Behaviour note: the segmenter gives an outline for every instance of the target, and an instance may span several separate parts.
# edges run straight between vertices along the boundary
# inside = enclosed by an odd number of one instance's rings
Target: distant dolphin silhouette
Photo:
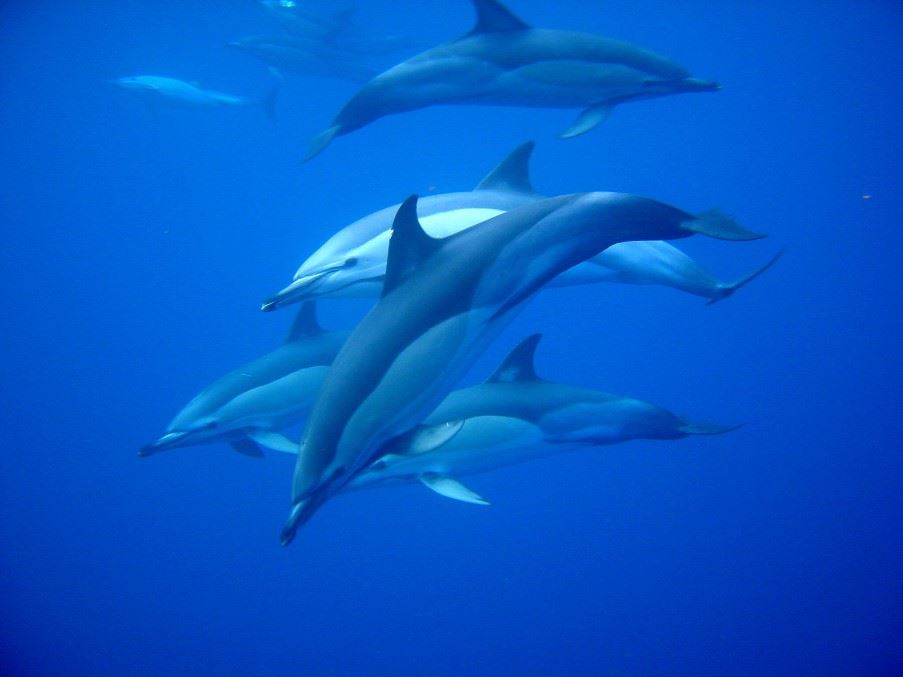
[[[442,240],[427,236],[417,218],[416,197],[408,198],[399,209],[393,226],[382,298],[356,327],[331,366],[304,430],[292,484],[292,510],[282,532],[282,543],[290,542],[300,525],[382,453],[385,442],[417,426],[445,396],[490,341],[539,289],[560,273],[619,241],[688,237],[696,232],[731,241],[761,238],[715,211],[695,216],[651,199],[616,193],[584,193],[545,199],[510,211]]]
[[[356,10],[355,6],[345,6],[328,13],[311,8],[308,3],[291,0],[262,0],[261,4],[268,13],[279,22],[286,31],[293,36],[316,42],[324,47],[331,46],[347,55],[370,56],[386,55],[403,50],[410,50],[414,45],[414,41],[398,36],[373,35],[356,26],[352,18]]]
[[[425,51],[385,71],[363,86],[338,113],[331,126],[313,139],[306,159],[316,156],[337,136],[352,132],[384,116],[442,104],[455,104],[571,108],[583,109],[573,124],[561,136],[566,139],[587,132],[604,120],[615,106],[624,102],[687,92],[712,91],[719,89],[718,83],[692,78],[682,67],[653,53],[634,46],[589,34],[570,31],[531,28],[496,0],[472,0],[477,14],[477,21],[473,29],[461,38]]]
[[[347,53],[333,46],[294,36],[247,36],[227,44],[254,56],[270,66],[276,76],[282,76],[287,72],[303,75],[328,77],[360,83],[368,80],[376,74],[377,70],[363,61],[360,57]]]
[[[417,427],[386,445],[388,452],[357,475],[348,486],[350,490],[417,480],[440,495],[469,503],[488,504],[486,500],[462,484],[457,477],[487,471],[549,455],[619,443],[637,439],[674,440],[693,435],[714,435],[733,431],[736,427],[691,422],[649,402],[593,390],[547,381],[536,375],[533,355],[542,335],[534,334],[515,347],[492,376],[482,384],[454,391]]]
[[[339,230],[301,264],[289,285],[262,303],[262,310],[268,311],[308,299],[323,298],[378,298],[382,288],[389,244],[389,233],[398,204],[366,216]],[[754,272],[732,282],[722,282],[673,245],[660,241],[621,242],[556,277],[548,286],[555,287],[604,282],[663,285],[706,298],[711,302],[725,298],[769,268],[779,258],[780,254]],[[541,200],[545,197],[535,191],[530,181],[529,161],[534,145],[529,141],[512,151],[473,191],[431,195],[418,200],[418,214],[425,231],[433,237],[446,237],[513,208]]]
[[[349,332],[325,332],[316,321],[314,303],[305,303],[300,309],[286,343],[279,348],[221,377],[195,397],[180,411],[157,441],[142,448],[140,455],[145,456],[175,448],[225,441],[238,452],[252,456],[262,455],[258,445],[281,451],[297,451],[297,444],[280,435],[277,431],[300,422],[308,413],[330,365]]]
[[[252,98],[200,88],[198,85],[170,77],[153,75],[135,75],[111,80],[111,84],[133,92],[142,97],[155,113],[157,105],[175,107],[203,109],[207,108],[236,107],[248,106],[259,102]],[[269,117],[274,117],[274,103],[277,89],[273,88],[261,103]]]

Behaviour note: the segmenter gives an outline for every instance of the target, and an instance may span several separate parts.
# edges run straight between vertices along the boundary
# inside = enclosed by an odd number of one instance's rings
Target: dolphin
[[[386,444],[387,453],[368,466],[349,483],[348,490],[418,481],[443,496],[466,502],[487,505],[488,501],[456,479],[461,476],[480,473],[545,456],[569,451],[595,448],[637,439],[672,440],[694,435],[724,434],[737,428],[689,421],[653,404],[636,399],[548,381],[537,376],[533,357],[542,335],[534,334],[520,343],[486,382],[472,387],[454,391],[417,427]]]
[[[240,107],[257,103],[256,99],[201,88],[196,84],[169,77],[152,75],[137,75],[118,78],[109,82],[126,90],[133,91],[144,99],[155,113],[157,105],[186,108],[203,109],[227,107]],[[269,117],[274,117],[274,108],[277,91],[274,87],[266,96],[262,102],[265,111]]]
[[[393,205],[364,217],[341,229],[302,263],[290,284],[263,302],[262,310],[269,311],[307,299],[322,298],[362,298],[379,297],[385,274],[390,229],[399,205]],[[556,277],[548,286],[555,287],[604,282],[664,285],[708,299],[710,303],[729,296],[773,265],[780,254],[754,272],[732,282],[722,282],[687,255],[669,243],[660,241],[618,242],[599,254]],[[510,209],[544,199],[533,187],[530,179],[529,162],[534,146],[532,141],[517,147],[471,191],[427,196],[418,201],[418,215],[425,230],[431,237],[443,237],[459,232]]]
[[[323,76],[360,83],[371,79],[377,72],[376,68],[365,63],[361,59],[332,45],[315,40],[292,36],[248,36],[228,43],[228,45],[250,54],[264,62],[280,77],[286,72],[290,72],[302,75]]]
[[[684,68],[656,54],[628,44],[580,32],[531,28],[496,0],[472,0],[478,19],[472,30],[462,37],[420,53],[382,73],[366,84],[344,105],[328,128],[313,139],[306,159],[316,156],[336,137],[363,127],[384,116],[442,104],[471,104],[582,109],[576,120],[561,136],[570,138],[587,132],[604,120],[615,106],[623,102],[688,92],[715,91],[721,87],[716,83],[690,77]]]
[[[347,31],[350,27],[355,7],[345,7],[333,12],[321,12],[314,9],[308,3],[291,0],[261,0],[260,4],[269,15],[281,24],[286,31],[292,34],[306,37],[315,36],[321,37],[338,34]]]
[[[394,220],[382,297],[351,333],[327,374],[303,433],[292,484],[292,509],[282,532],[282,543],[290,542],[300,525],[307,521],[325,501],[344,488],[360,471],[383,454],[383,444],[417,425],[435,408],[489,342],[543,285],[560,273],[619,241],[688,237],[696,232],[728,241],[761,238],[715,210],[696,216],[651,199],[619,193],[593,192],[547,198],[510,211],[444,239],[431,238],[418,222],[415,195],[403,202]]]
[[[276,432],[301,421],[307,415],[331,363],[349,332],[326,332],[317,323],[314,303],[309,302],[302,305],[284,345],[218,379],[195,397],[178,413],[158,440],[142,448],[138,455],[145,456],[175,448],[222,441],[229,443],[238,452],[253,456],[263,455],[258,445],[281,451],[295,451],[298,445]]]
[[[342,7],[331,12],[316,11],[307,3],[300,3],[293,0],[262,0],[261,5],[292,36],[315,41],[324,46],[329,45],[341,49],[346,55],[375,56],[386,55],[413,48],[414,42],[399,36],[371,36],[355,26],[353,19],[357,7],[351,6]]]

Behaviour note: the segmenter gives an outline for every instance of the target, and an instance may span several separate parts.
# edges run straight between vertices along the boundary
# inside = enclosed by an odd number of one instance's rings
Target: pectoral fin
[[[435,450],[450,441],[462,428],[465,422],[463,419],[445,422],[437,425],[421,425],[397,438],[396,443],[390,446],[395,453],[409,455],[426,453]]]
[[[316,136],[311,142],[307,155],[304,159],[305,163],[323,151],[337,135],[341,133],[342,129],[340,125],[333,125]]]
[[[488,501],[453,478],[429,473],[418,476],[419,480],[427,487],[438,494],[451,499],[473,504],[482,505],[491,505]]]
[[[251,439],[259,445],[272,450],[290,454],[297,454],[299,445],[283,435],[273,431],[257,430],[247,434]]]
[[[230,441],[230,446],[237,452],[244,455],[252,457],[263,457],[264,455],[258,446],[251,440],[247,438],[239,438]]]
[[[560,138],[565,139],[572,138],[583,134],[589,131],[607,119],[614,107],[613,104],[604,103],[592,106],[582,111],[574,122],[565,132],[560,135]]]

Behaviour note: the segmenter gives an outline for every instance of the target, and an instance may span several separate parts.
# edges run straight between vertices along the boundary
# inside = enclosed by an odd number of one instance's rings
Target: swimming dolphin
[[[322,298],[363,298],[378,297],[382,288],[389,242],[389,233],[398,205],[393,205],[362,218],[341,229],[302,263],[290,284],[263,302],[261,310],[268,311],[307,299]],[[769,268],[780,255],[752,273],[732,282],[720,281],[673,245],[660,241],[619,242],[596,256],[559,275],[547,285],[553,287],[605,282],[663,285],[706,298],[713,302],[727,297]],[[418,215],[425,230],[431,237],[446,237],[513,208],[541,200],[545,197],[535,191],[530,181],[529,160],[534,147],[533,141],[516,148],[471,191],[427,196],[418,201]]]
[[[146,456],[169,449],[221,441],[227,442],[238,452],[253,456],[262,455],[258,445],[281,451],[296,451],[297,445],[275,431],[300,422],[308,413],[330,365],[349,332],[326,332],[317,324],[314,303],[304,303],[300,310],[285,344],[264,356],[251,362],[220,378],[191,400],[176,416],[159,439],[141,449],[139,455]]]
[[[292,484],[293,507],[282,533],[282,543],[289,543],[296,531],[326,501],[380,455],[385,442],[415,427],[434,409],[488,343],[544,284],[565,270],[619,241],[688,237],[697,232],[721,239],[740,240],[760,238],[716,211],[695,216],[651,199],[623,194],[595,192],[561,196],[538,201],[510,211],[442,240],[428,236],[417,219],[416,195],[403,202],[394,221],[382,298],[355,328],[329,370],[303,434]]]
[[[308,3],[291,0],[261,0],[260,4],[273,18],[279,22],[286,31],[295,35],[307,37],[313,36],[322,37],[343,33],[350,28],[353,15],[355,11],[355,7],[344,7],[332,12],[317,11]]]
[[[281,76],[287,72],[310,76],[323,76],[360,83],[368,80],[376,74],[376,68],[334,46],[313,40],[292,36],[247,36],[227,44],[254,56],[270,66],[276,76]]]
[[[111,83],[126,90],[133,91],[144,99],[154,112],[157,105],[198,109],[245,106],[257,103],[255,99],[201,88],[195,84],[169,77],[152,75],[125,76],[112,80]],[[274,117],[274,103],[277,91],[274,87],[267,95],[262,103],[267,116]]]
[[[719,89],[718,83],[692,78],[682,67],[655,54],[631,45],[584,33],[531,28],[496,0],[472,0],[477,14],[477,22],[471,31],[459,39],[425,51],[385,71],[366,84],[340,109],[331,126],[312,140],[307,159],[316,156],[337,136],[352,132],[384,116],[441,104],[472,104],[583,109],[573,124],[561,136],[566,139],[587,132],[606,118],[614,106],[624,102],[687,92],[713,91]]]
[[[349,483],[349,490],[417,480],[441,495],[466,502],[487,505],[488,501],[463,485],[457,477],[479,473],[553,454],[602,446],[638,439],[671,440],[694,435],[710,435],[726,433],[737,428],[691,422],[649,402],[593,390],[547,381],[536,375],[533,355],[542,335],[536,333],[521,342],[487,381],[477,386],[454,391],[417,427],[386,445],[388,452],[368,466]]]
[[[346,55],[373,56],[385,55],[412,48],[414,44],[411,40],[398,36],[371,35],[354,25],[353,16],[356,11],[354,6],[341,7],[337,10],[330,12],[317,11],[307,3],[300,3],[293,0],[262,0],[261,4],[282,26],[292,36],[314,41],[324,46],[331,46],[340,50]]]

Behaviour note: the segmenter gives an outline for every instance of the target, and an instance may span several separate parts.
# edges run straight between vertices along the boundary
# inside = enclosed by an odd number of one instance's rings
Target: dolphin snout
[[[681,81],[681,90],[690,92],[697,91],[718,91],[722,88],[720,83],[691,77]]]
[[[261,305],[261,311],[265,312],[269,312],[285,306],[301,302],[312,295],[312,286],[333,270],[326,270],[301,277],[294,280],[287,286],[264,301]]]
[[[157,440],[140,448],[138,453],[139,457],[146,457],[158,452],[174,448],[181,445],[180,444],[189,433],[184,431],[179,431],[175,432],[170,432],[165,434]]]

